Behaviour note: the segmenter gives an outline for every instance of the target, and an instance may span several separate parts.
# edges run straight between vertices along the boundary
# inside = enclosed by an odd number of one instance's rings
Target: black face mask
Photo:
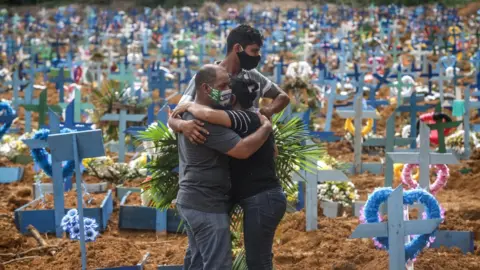
[[[242,52],[238,52],[237,55],[240,61],[240,67],[243,69],[247,70],[251,70],[257,67],[261,59],[261,56],[252,56],[248,55],[245,51],[240,51]]]

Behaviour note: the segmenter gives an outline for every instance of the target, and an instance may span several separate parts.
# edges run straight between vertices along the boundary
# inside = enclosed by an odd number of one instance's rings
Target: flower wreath
[[[392,187],[388,187],[384,188],[377,188],[370,196],[361,212],[360,221],[363,223],[378,223],[383,221],[379,213],[379,209],[381,204],[387,201],[388,198],[393,191]],[[404,191],[403,198],[403,204],[412,205],[417,201],[424,205],[427,219],[434,219],[443,218],[443,214],[437,201],[434,196],[422,189]],[[405,257],[407,261],[413,261],[423,248],[428,247],[434,242],[435,237],[433,236],[436,230],[429,234],[427,234],[414,236],[411,242],[405,244]],[[376,247],[388,250],[388,237],[374,237],[373,239]]]
[[[45,148],[39,148],[37,149],[32,149],[31,154],[34,161],[49,177],[52,177],[52,165],[50,155]],[[66,178],[72,175],[75,167],[75,164],[73,160],[67,161],[63,168],[63,178]],[[45,129],[41,129],[35,133],[32,139],[47,140],[51,130]],[[69,133],[73,131],[67,128],[60,130],[60,133]]]
[[[15,111],[14,111],[9,103],[5,102],[0,102],[0,111],[4,111],[3,117],[4,116],[11,116],[15,115]],[[11,126],[13,122],[13,120],[12,120],[4,123],[0,128],[0,140],[2,139]]]
[[[434,167],[437,171],[437,175],[436,179],[434,183],[430,185],[429,190],[430,188],[430,193],[434,195],[446,185],[449,175],[449,167],[444,164],[436,164],[429,167]],[[402,182],[407,188],[415,189],[419,187],[419,183],[412,179],[412,170],[419,166],[416,164],[406,164],[403,168],[401,176]]]

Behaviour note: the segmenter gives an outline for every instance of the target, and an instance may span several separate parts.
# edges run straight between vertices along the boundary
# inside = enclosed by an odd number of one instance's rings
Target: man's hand
[[[266,116],[259,113],[258,114],[260,121],[261,125],[264,126],[268,127],[271,131],[272,129],[272,125],[268,118]]]
[[[189,140],[192,144],[202,144],[206,141],[206,137],[204,137],[210,133],[204,128],[203,129],[204,123],[198,120],[194,119],[195,120],[189,120],[182,122],[182,132]]]
[[[173,111],[171,115],[171,117],[177,118],[182,114],[185,112],[187,112],[189,107],[191,106],[192,102],[183,102],[185,103],[179,104],[177,105]]]
[[[274,113],[272,109],[271,110],[270,106],[265,106],[260,109],[260,113],[265,116],[269,119],[271,119],[271,118]]]

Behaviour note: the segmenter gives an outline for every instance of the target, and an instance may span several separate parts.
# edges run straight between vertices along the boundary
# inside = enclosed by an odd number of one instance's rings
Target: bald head
[[[228,73],[224,67],[218,65],[208,64],[203,66],[202,66],[195,76],[196,98],[201,100],[202,103],[208,102],[207,101],[209,93],[212,91],[212,88],[221,91],[229,88],[230,80]]]

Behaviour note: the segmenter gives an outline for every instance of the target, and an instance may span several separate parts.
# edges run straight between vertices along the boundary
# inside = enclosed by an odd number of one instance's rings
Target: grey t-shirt
[[[251,79],[255,81],[259,84],[259,90],[257,93],[257,97],[254,102],[254,107],[257,108],[259,107],[259,98],[262,97],[275,98],[280,92],[279,87],[258,71],[255,69],[249,70],[245,70],[243,69],[235,76],[239,78]],[[195,76],[193,76],[184,92],[179,104],[185,102],[194,101],[196,92],[195,89]]]
[[[210,124],[205,122],[204,128],[209,132],[205,144],[194,145],[181,133],[178,134],[179,164],[179,191],[177,195],[177,204],[200,211],[217,213],[227,211],[229,200],[228,194],[230,190],[231,186],[229,166],[229,157],[225,154],[237,145],[236,144],[242,139],[232,130],[221,126]],[[184,113],[183,120],[190,120],[195,119],[190,113]]]

